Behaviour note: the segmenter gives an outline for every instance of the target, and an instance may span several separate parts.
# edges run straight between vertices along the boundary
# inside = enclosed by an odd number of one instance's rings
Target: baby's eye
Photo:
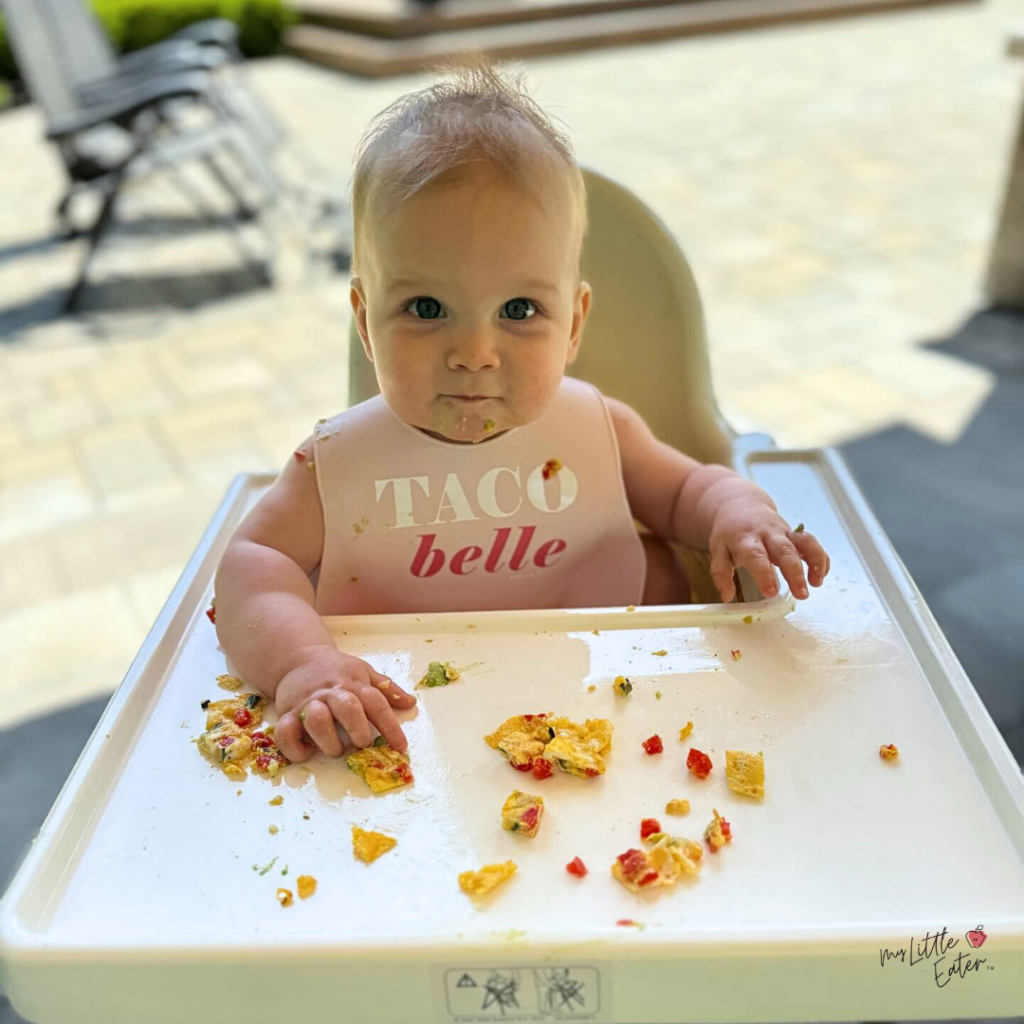
[[[414,306],[417,318],[431,320],[439,318],[441,310],[441,304],[435,299],[428,296],[419,296],[410,301],[405,309],[408,310]]]
[[[537,311],[535,304],[530,299],[520,297],[507,301],[502,308],[507,311],[507,315],[509,319],[518,320],[525,320],[535,315]],[[530,307],[532,311],[528,311],[526,307]]]

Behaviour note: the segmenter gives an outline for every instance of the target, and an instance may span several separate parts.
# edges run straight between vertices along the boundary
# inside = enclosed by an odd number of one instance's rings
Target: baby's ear
[[[354,276],[351,280],[350,300],[353,308],[355,325],[365,352],[368,358],[373,362],[373,356],[368,337],[367,320],[367,307],[364,288],[361,279]]]
[[[570,342],[567,357],[567,364],[571,364],[577,356],[584,326],[590,309],[592,294],[592,289],[588,282],[583,281],[578,286],[574,297],[573,314],[570,336]]]

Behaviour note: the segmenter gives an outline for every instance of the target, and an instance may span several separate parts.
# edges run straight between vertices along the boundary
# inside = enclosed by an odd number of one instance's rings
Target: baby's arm
[[[316,610],[314,589],[309,577],[321,560],[324,537],[322,512],[314,473],[306,469],[313,455],[311,438],[299,448],[305,460],[291,459],[276,482],[245,519],[230,540],[215,576],[216,626],[221,645],[247,682],[274,700],[280,716],[275,736],[282,751],[293,761],[302,761],[318,748],[331,755],[343,753],[335,722],[341,723],[356,746],[367,746],[373,740],[372,722],[393,748],[404,750],[407,744],[392,708],[409,708],[416,700],[362,660],[339,652]]]
[[[829,558],[815,537],[808,532],[791,530],[766,492],[725,466],[700,463],[658,440],[638,413],[625,403],[607,397],[619,444],[624,482],[632,514],[658,537],[711,553],[711,575],[725,603],[735,597],[734,571],[740,567],[747,569],[765,597],[775,595],[777,586],[773,564],[780,568],[795,597],[802,599],[809,596],[801,560],[808,562],[810,585],[820,586],[829,570]]]

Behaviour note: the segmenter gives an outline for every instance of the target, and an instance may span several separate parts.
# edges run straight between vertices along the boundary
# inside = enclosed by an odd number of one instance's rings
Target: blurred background
[[[0,613],[0,748],[0,791],[27,794],[5,819],[0,878],[44,814],[236,473],[278,469],[315,422],[347,404],[348,238],[345,192],[355,145],[369,118],[397,96],[430,83],[430,61],[476,48],[523,64],[539,102],[568,126],[580,161],[634,189],[669,227],[688,256],[704,301],[717,399],[734,428],[771,433],[780,446],[838,445],[1019,761],[1024,759],[1024,623],[1014,599],[1024,568],[1024,320],[1024,159],[1016,151],[1024,80],[1022,0],[558,0],[94,0],[0,0]]]

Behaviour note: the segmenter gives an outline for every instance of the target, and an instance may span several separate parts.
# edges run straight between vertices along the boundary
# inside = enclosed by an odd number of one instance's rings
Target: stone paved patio
[[[1021,97],[1021,64],[1003,57],[1003,42],[1022,0],[984,3],[525,61],[539,101],[568,124],[582,162],[618,179],[644,197],[680,239],[704,295],[719,402],[736,428],[767,430],[783,444],[829,444],[903,423],[942,443],[956,439],[994,384],[991,371],[918,347],[923,341],[947,335],[983,304],[981,285]],[[81,243],[51,243],[51,211],[61,192],[62,173],[44,143],[38,112],[27,107],[0,117],[0,556],[0,727],[115,688],[233,476],[240,471],[277,468],[316,419],[341,409],[346,398],[347,277],[301,259],[286,224],[284,279],[268,291],[242,270],[225,231],[181,231],[186,209],[164,182],[136,187],[125,204],[126,223],[100,255],[86,314],[74,320],[57,316],[61,292],[72,281]],[[427,77],[361,82],[281,58],[254,67],[253,80],[297,138],[344,182],[359,133],[370,116],[399,94],[427,83]]]

